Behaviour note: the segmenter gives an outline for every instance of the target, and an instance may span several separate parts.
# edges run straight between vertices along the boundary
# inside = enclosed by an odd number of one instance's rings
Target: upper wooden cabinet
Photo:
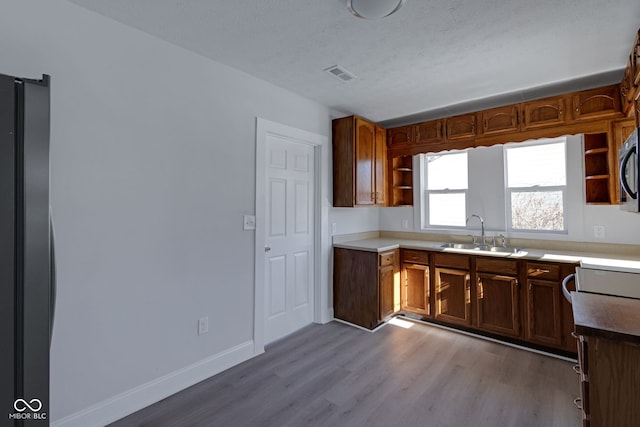
[[[445,118],[446,136],[447,140],[451,140],[470,139],[476,137],[476,116],[475,112],[470,114],[466,114]]]
[[[482,135],[490,135],[508,132],[514,132],[519,130],[519,105],[511,105],[509,106],[496,108],[479,112],[482,126]]]
[[[425,144],[442,142],[444,138],[443,132],[444,128],[444,120],[434,120],[430,121],[424,122],[418,124],[414,126],[415,142],[417,144]]]
[[[620,89],[621,101],[622,105],[621,107],[624,114],[628,114],[631,109],[632,109],[633,105],[635,91],[635,87],[633,69],[633,54],[629,58],[623,77],[623,78],[620,84]]]
[[[352,116],[340,119],[332,121],[333,137],[333,162],[334,176],[333,189],[334,207],[373,206],[384,206],[386,202],[386,132],[383,128],[358,117]]]
[[[556,97],[552,97],[539,100],[530,101],[522,104],[523,118],[522,128],[525,130],[537,129],[542,127],[557,126],[565,124],[566,120],[565,98],[561,96]]]
[[[578,92],[573,95],[572,114],[574,120],[579,120],[599,118],[605,117],[609,118],[615,115],[621,111],[620,100],[620,93],[618,84],[585,91]]]
[[[414,134],[414,129],[415,125],[409,125],[396,128],[389,129],[387,132],[387,144],[389,148],[396,148],[406,146],[410,144],[414,143],[415,139]]]

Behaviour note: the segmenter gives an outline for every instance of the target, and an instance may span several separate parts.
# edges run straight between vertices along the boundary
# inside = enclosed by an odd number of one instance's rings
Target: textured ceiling
[[[640,0],[408,0],[398,13],[382,20],[366,21],[352,16],[340,0],[69,0],[93,11],[317,101],[337,112],[360,115],[374,121],[390,125],[487,106],[544,96],[561,91],[585,88],[620,81],[640,21]],[[359,78],[345,84],[322,70],[338,63]]]

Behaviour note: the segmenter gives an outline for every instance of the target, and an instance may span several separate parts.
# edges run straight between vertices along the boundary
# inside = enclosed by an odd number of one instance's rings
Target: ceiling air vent
[[[339,65],[334,65],[323,70],[341,81],[346,82],[353,80],[357,78],[354,74],[348,71],[343,67]]]

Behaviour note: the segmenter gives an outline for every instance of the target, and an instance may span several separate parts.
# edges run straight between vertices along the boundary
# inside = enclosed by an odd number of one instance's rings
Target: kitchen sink
[[[469,243],[459,243],[448,242],[439,246],[445,248],[466,250],[470,250],[482,252],[504,253],[511,254],[516,254],[521,252],[524,250],[521,248],[509,247],[497,246],[485,245]]]

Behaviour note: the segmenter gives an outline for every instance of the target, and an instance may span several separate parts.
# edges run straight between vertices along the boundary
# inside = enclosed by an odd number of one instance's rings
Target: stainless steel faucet
[[[472,215],[466,219],[466,223],[467,225],[471,218],[475,217],[479,219],[481,223],[481,245],[486,246],[485,228],[484,223],[484,219],[480,216],[476,214],[474,214]]]

